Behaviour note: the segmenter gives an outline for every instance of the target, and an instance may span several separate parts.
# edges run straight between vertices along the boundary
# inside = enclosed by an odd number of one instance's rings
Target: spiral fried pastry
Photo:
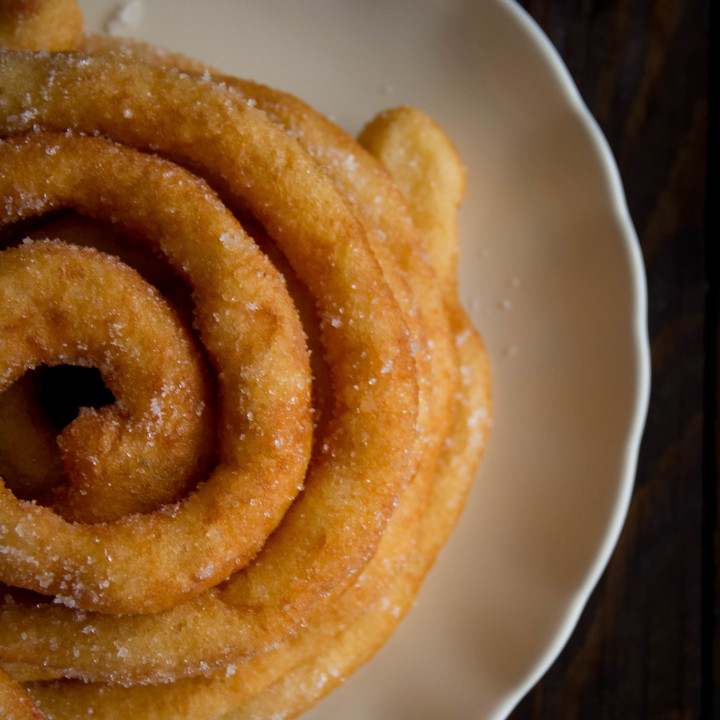
[[[455,522],[483,451],[491,411],[486,350],[457,300],[455,214],[464,190],[463,168],[445,134],[418,110],[404,109],[369,124],[359,143],[295,97],[137,43],[95,37],[79,39],[76,50],[51,53],[0,51],[0,223],[6,248],[0,255],[0,300],[9,311],[0,316],[0,388],[10,400],[0,407],[0,450],[9,408],[29,393],[28,419],[38,413],[29,375],[35,368],[74,365],[97,368],[113,399],[105,407],[85,408],[57,434],[62,481],[54,468],[36,481],[31,470],[0,485],[0,580],[8,586],[0,606],[0,663],[24,684],[49,717],[233,718],[299,714],[371,656],[401,620]],[[436,193],[417,192],[430,179]]]

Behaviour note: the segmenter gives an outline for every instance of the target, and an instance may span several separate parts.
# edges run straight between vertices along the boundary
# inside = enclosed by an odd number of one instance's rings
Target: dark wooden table
[[[718,522],[718,242],[708,232],[708,177],[709,81],[708,60],[710,0],[520,0],[560,52],[585,101],[608,138],[623,178],[630,211],[639,236],[648,277],[649,315],[653,378],[649,414],[640,456],[634,495],[621,540],[567,647],[543,679],[512,713],[512,720],[542,719],[683,720],[720,717],[720,638],[717,631],[720,602]]]

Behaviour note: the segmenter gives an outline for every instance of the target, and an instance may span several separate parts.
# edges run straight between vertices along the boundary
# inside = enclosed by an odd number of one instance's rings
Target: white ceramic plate
[[[151,0],[127,2],[85,0],[86,27],[106,30],[113,14],[118,32],[156,42],[202,59],[230,73],[253,78],[299,95],[354,133],[381,108],[402,103],[416,104],[434,116],[453,138],[469,170],[468,194],[462,213],[462,295],[487,341],[494,369],[494,426],[488,450],[463,520],[424,587],[415,609],[377,657],[307,716],[315,720],[502,719],[554,659],[568,637],[615,544],[629,500],[648,395],[649,371],[643,266],[617,172],[606,145],[554,50],[525,14],[507,0]]]

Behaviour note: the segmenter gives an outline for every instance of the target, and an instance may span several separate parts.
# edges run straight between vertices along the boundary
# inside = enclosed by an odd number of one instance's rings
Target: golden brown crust
[[[233,655],[257,651],[331,600],[371,556],[397,500],[415,470],[416,383],[407,329],[364,239],[362,228],[333,186],[292,139],[221,86],[113,57],[5,55],[1,64],[8,121],[5,132],[22,130],[23,104],[33,104],[33,126],[91,131],[97,123],[113,139],[163,152],[197,169],[204,165],[223,196],[248,209],[285,252],[298,275],[314,294],[321,318],[325,352],[333,377],[335,404],[332,419],[312,461],[301,501],[292,506],[279,530],[271,536],[249,572],[238,574],[212,601],[219,611],[248,618],[239,623]],[[115,632],[126,657],[87,655],[86,667],[72,654],[69,635],[76,637],[77,625],[70,612],[56,607],[37,610],[56,624],[66,615],[61,643],[48,632],[42,638],[49,667],[58,662],[60,651],[50,651],[50,644],[68,648],[67,670],[88,676],[107,671],[120,680],[167,671],[153,666],[153,647],[163,647],[163,635],[130,617]],[[202,641],[221,645],[207,657],[225,658],[227,637],[207,632]],[[29,643],[13,643],[13,661],[26,661]],[[183,652],[181,673],[199,670]],[[98,118],[97,107],[118,109]],[[178,623],[168,620],[167,632],[173,632]],[[128,626],[143,628],[135,636]],[[310,191],[313,203],[301,200]],[[343,380],[349,375],[356,378],[350,385]],[[396,428],[391,436],[383,431],[386,427]],[[101,617],[92,625],[106,627]],[[194,646],[197,640],[182,634]]]
[[[0,6],[0,47],[14,50],[53,51],[73,49],[82,32],[83,20],[82,14],[75,0],[4,0]]]
[[[204,178],[286,277],[313,353],[323,357],[313,363],[315,436],[304,487],[253,561],[225,581],[165,611],[144,616],[86,613],[9,594],[0,608],[0,656],[14,675],[29,681],[33,697],[58,720],[91,713],[102,718],[244,718],[298,714],[332,689],[375,652],[408,611],[422,581],[457,520],[486,442],[490,413],[490,380],[486,348],[459,304],[456,282],[457,233],[455,214],[464,190],[464,170],[450,141],[428,117],[413,109],[402,109],[378,119],[361,138],[368,150],[296,98],[252,82],[224,77],[197,62],[131,41],[84,37],[78,43],[84,52],[45,57],[10,53],[0,54],[0,134],[70,132],[53,153],[107,142],[75,137],[74,133],[99,134],[143,154],[152,151]],[[46,207],[38,194],[26,194],[22,210],[9,213],[16,219]],[[101,216],[89,198],[78,202],[69,191],[61,203]],[[19,139],[8,144],[17,147],[41,141]],[[165,217],[152,228],[161,234]]]
[[[0,716],[5,720],[43,720],[43,716],[38,709],[30,695],[0,667]]]
[[[214,363],[225,372],[219,433],[219,461],[208,481],[175,507],[139,516],[130,514],[103,525],[69,524],[43,507],[29,509],[8,499],[2,508],[8,529],[22,520],[34,529],[32,534],[5,532],[2,541],[18,555],[21,576],[4,574],[4,581],[68,598],[71,606],[113,612],[149,612],[167,607],[224,579],[232,571],[247,564],[282,517],[303,479],[309,453],[310,429],[308,386],[310,381],[301,329],[282,283],[233,218],[210,194],[207,187],[171,164],[96,139],[44,134],[1,143],[3,196],[7,199],[5,221],[67,205],[91,215],[109,218],[137,233],[143,229],[194,287],[198,311],[197,322]],[[140,455],[142,468],[151,468],[153,453],[159,460],[169,455],[163,443],[179,443],[182,452],[194,456],[193,447],[178,433],[182,425],[168,426],[182,407],[186,409],[178,421],[204,429],[209,408],[205,398],[181,401],[177,392],[191,390],[191,377],[171,343],[154,337],[155,322],[146,310],[138,310],[127,326],[138,332],[128,357],[140,357],[140,371],[149,367],[155,348],[167,347],[167,353],[159,356],[175,374],[159,379],[130,374],[130,365],[103,364],[107,354],[123,340],[119,314],[123,293],[110,302],[110,283],[102,295],[90,286],[84,296],[91,308],[107,301],[109,320],[98,320],[98,327],[114,334],[96,351],[100,338],[77,339],[78,349],[27,358],[23,347],[3,346],[4,385],[30,366],[60,362],[89,363],[101,368],[117,398],[123,399],[125,381],[140,400],[124,399],[129,424],[122,434],[137,450],[110,442],[117,448],[105,463],[95,438],[118,426],[111,416],[106,422],[87,413],[67,428],[66,455],[73,452],[73,441],[82,445],[75,458],[92,457],[90,467],[78,479],[78,495],[90,492],[88,471],[107,477],[114,468],[126,482],[127,476],[118,465]],[[18,291],[6,280],[3,286],[6,307],[22,311],[29,281],[20,282]],[[67,321],[67,338],[44,330],[38,335],[67,348],[79,329]],[[161,578],[145,581],[142,558],[160,571]],[[12,341],[13,315],[3,317],[3,341]],[[48,294],[67,298],[70,289],[49,285]],[[247,532],[244,547],[232,530],[240,522]],[[36,564],[46,547],[47,566],[39,579]],[[269,401],[253,383],[263,382],[275,393]],[[223,497],[231,512],[220,516],[214,511]],[[264,343],[265,352],[252,354],[256,339]],[[57,325],[59,310],[49,310],[39,317],[52,317]],[[203,430],[194,444],[205,447],[208,439]],[[243,305],[237,299],[239,283],[247,294]],[[91,453],[81,451],[83,441],[97,446]],[[250,469],[242,453],[251,451],[254,462]],[[246,431],[248,412],[255,418],[254,426]],[[194,224],[202,209],[202,231]],[[159,427],[154,439],[150,432],[155,421]]]

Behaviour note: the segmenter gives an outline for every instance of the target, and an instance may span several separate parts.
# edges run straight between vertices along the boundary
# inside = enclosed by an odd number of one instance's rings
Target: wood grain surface
[[[625,187],[629,207],[640,241],[648,277],[652,375],[650,407],[631,507],[620,542],[568,645],[543,679],[512,713],[511,719],[622,719],[685,720],[720,717],[720,647],[718,641],[718,465],[718,242],[708,230],[708,173],[710,0],[521,0],[521,4],[544,30],[562,56],[585,101],[602,128],[615,155]]]

